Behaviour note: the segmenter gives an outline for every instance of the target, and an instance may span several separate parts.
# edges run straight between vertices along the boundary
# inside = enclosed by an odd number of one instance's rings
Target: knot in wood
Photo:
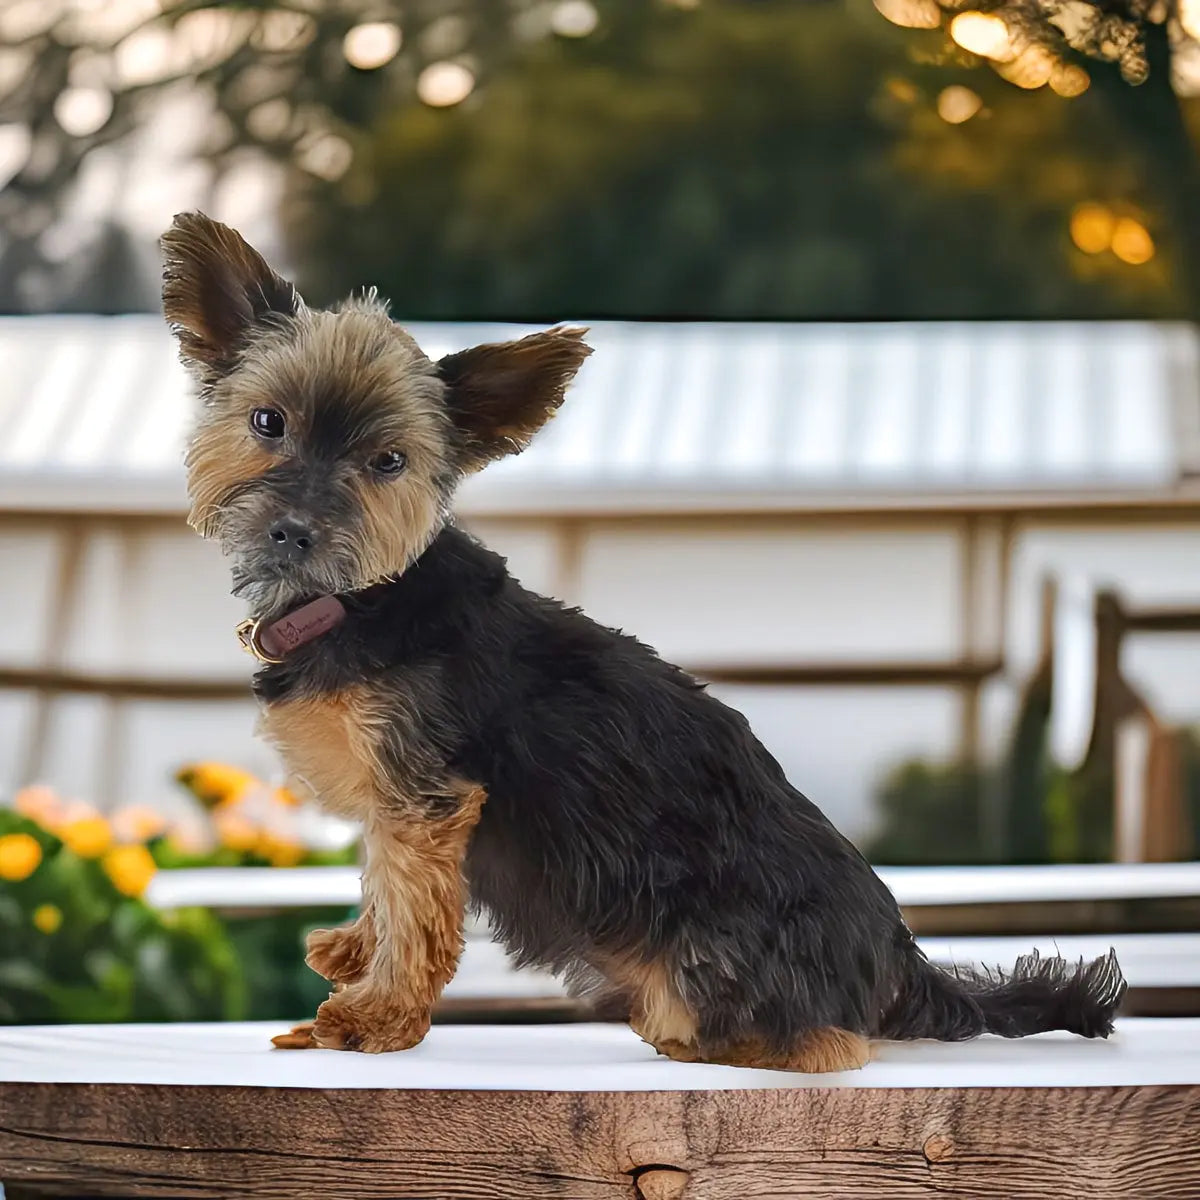
[[[923,1152],[926,1159],[929,1163],[940,1162],[950,1158],[955,1149],[953,1140],[950,1136],[943,1134],[933,1134],[923,1144]]]
[[[639,1200],[681,1200],[685,1192],[689,1177],[688,1172],[678,1168],[662,1165],[655,1165],[638,1169],[634,1174],[635,1192]]]

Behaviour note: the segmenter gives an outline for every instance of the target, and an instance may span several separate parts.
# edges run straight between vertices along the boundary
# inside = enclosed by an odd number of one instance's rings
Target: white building
[[[1044,573],[1085,576],[1139,603],[1200,603],[1200,343],[1190,326],[1141,324],[600,325],[592,329],[595,348],[561,414],[523,457],[494,466],[462,488],[461,518],[504,554],[525,584],[560,596],[656,645],[665,656],[721,680],[716,690],[746,711],[794,780],[854,836],[870,827],[872,790],[881,773],[905,756],[949,757],[977,739],[986,750],[1007,734],[1012,692],[1036,656],[1039,585]],[[98,802],[167,801],[170,769],[186,759],[217,758],[271,771],[269,753],[252,738],[253,706],[244,699],[159,700],[144,692],[197,685],[223,695],[250,675],[232,632],[242,614],[216,552],[187,530],[180,455],[189,413],[185,381],[163,323],[151,317],[0,319],[0,790],[34,775]],[[1169,639],[1129,646],[1129,672],[1170,717],[1200,719],[1200,645]],[[523,331],[463,325],[412,327],[430,355]]]

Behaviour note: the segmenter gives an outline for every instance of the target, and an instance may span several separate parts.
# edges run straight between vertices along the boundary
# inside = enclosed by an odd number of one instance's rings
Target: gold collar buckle
[[[262,620],[246,619],[239,623],[235,632],[243,650],[255,657],[260,663],[271,665],[282,663],[284,659],[268,655],[261,645],[260,637]]]

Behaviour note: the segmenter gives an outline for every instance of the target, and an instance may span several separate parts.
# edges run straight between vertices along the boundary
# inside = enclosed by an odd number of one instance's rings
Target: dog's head
[[[164,237],[164,311],[200,393],[200,411],[187,457],[191,525],[218,541],[233,561],[235,591],[267,609],[304,595],[353,591],[401,573],[443,527],[456,482],[490,461],[520,451],[560,405],[566,388],[589,352],[581,330],[557,328],[512,342],[474,347],[432,363],[373,295],[348,301],[333,311],[314,311],[235,231],[200,214],[179,215]]]

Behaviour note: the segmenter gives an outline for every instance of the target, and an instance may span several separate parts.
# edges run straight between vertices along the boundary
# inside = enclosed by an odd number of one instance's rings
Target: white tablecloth
[[[672,1062],[659,1057],[624,1026],[594,1024],[527,1026],[437,1026],[415,1050],[378,1056],[331,1051],[276,1051],[268,1043],[287,1023],[267,1024],[21,1027],[0,1029],[0,1087],[5,1082],[64,1082],[275,1087],[488,1090],[623,1091],[813,1087],[991,1087],[1200,1085],[1200,1019],[1127,1019],[1120,1022],[1117,1034],[1108,1041],[1089,1041],[1057,1032],[1016,1041],[987,1037],[961,1044],[893,1043],[878,1046],[876,1058],[863,1071],[817,1076]]]

